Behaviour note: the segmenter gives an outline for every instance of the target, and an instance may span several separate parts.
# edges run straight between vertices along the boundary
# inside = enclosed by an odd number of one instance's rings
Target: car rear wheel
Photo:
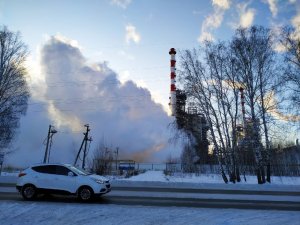
[[[80,200],[85,202],[90,201],[93,197],[93,191],[90,187],[84,186],[86,187],[81,187],[78,192],[78,197]]]
[[[37,193],[37,191],[35,187],[36,186],[30,185],[24,185],[21,190],[22,197],[26,200],[32,200],[36,197]]]

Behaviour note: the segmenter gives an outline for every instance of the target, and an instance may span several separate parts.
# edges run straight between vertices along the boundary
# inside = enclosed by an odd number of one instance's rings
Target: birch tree
[[[25,76],[26,74],[26,70],[24,65],[27,54],[27,49],[25,45],[21,40],[19,33],[10,32],[5,26],[0,29],[0,151],[4,151],[9,145],[13,139],[19,124],[20,117],[26,113],[29,95],[29,91]]]
[[[285,47],[284,58],[285,56],[285,61],[287,64],[285,76],[287,83],[286,87],[287,87],[290,93],[289,98],[292,104],[291,105],[291,110],[293,110],[293,114],[297,116],[299,116],[300,115],[299,111],[300,107],[300,35],[296,33],[293,29],[287,27],[285,28],[284,28],[282,33],[281,44]],[[298,120],[293,120],[296,121]]]
[[[267,179],[270,183],[270,150],[267,115],[269,110],[272,106],[266,102],[266,95],[271,92],[275,92],[278,85],[275,55],[273,48],[272,34],[269,30],[262,27],[253,26],[253,27],[246,29],[238,29],[231,43],[231,47],[236,63],[239,81],[244,87],[245,91],[248,122],[251,124],[252,130],[248,145],[254,150],[257,169],[257,175],[258,183],[265,183],[265,174],[264,165],[267,164],[268,170],[267,175],[268,175]],[[264,135],[265,146],[262,145],[261,135]]]
[[[222,43],[215,45],[207,42],[203,49],[193,51],[187,50],[182,53],[180,58],[182,71],[180,71],[181,79],[188,97],[198,106],[198,110],[205,116],[209,126],[210,141],[214,147],[214,151],[217,157],[221,172],[224,182],[228,182],[225,172],[228,171],[231,181],[234,182],[240,176],[237,173],[236,167],[231,165],[236,165],[235,160],[235,151],[236,141],[233,142],[232,133],[232,129],[235,130],[237,115],[237,99],[236,90],[232,89],[226,80],[228,75],[232,75],[232,72],[230,68],[225,69],[229,65],[228,63],[225,45]]]
[[[195,103],[210,125],[210,141],[214,147],[223,177],[225,176],[225,172],[229,172],[230,182],[240,181],[239,170],[244,162],[240,159],[247,151],[252,152],[255,159],[258,183],[265,183],[265,166],[267,166],[267,181],[270,181],[270,153],[269,130],[269,120],[271,113],[275,106],[273,99],[280,85],[280,69],[278,71],[276,55],[273,49],[273,35],[268,29],[254,26],[248,29],[238,29],[232,40],[225,43],[220,42],[216,43],[207,42],[203,47],[198,50],[186,50],[182,52],[180,60],[181,66],[180,77],[189,101]],[[240,104],[240,91],[241,87],[245,92],[245,110],[242,111]],[[243,124],[245,138],[238,140],[238,128]]]

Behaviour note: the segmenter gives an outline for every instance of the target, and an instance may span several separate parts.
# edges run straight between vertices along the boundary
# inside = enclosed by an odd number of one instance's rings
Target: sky
[[[169,114],[168,106],[170,85],[169,49],[173,47],[177,50],[190,49],[198,46],[205,40],[229,40],[237,27],[248,27],[252,25],[261,25],[276,30],[278,26],[289,25],[295,28],[300,36],[300,2],[296,0],[205,0],[84,0],[0,0],[0,25],[4,25],[13,31],[19,31],[30,52],[26,65],[28,69],[28,78],[31,94],[27,115],[22,118],[19,133],[13,146],[15,153],[8,156],[7,162],[11,164],[25,164],[42,161],[44,147],[43,142],[47,134],[49,124],[54,125],[59,132],[54,136],[51,156],[53,161],[72,161],[83,137],[84,124],[90,124],[93,141],[90,149],[94,149],[103,140],[114,149],[119,146],[121,157],[144,161],[163,161],[168,157],[179,157],[181,150],[181,145],[168,142],[173,135],[169,125],[175,120]]]

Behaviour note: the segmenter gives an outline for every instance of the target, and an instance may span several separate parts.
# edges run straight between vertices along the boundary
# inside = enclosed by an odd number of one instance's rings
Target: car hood
[[[103,176],[98,175],[94,174],[92,174],[88,176],[94,179],[108,181],[110,180],[106,178]]]

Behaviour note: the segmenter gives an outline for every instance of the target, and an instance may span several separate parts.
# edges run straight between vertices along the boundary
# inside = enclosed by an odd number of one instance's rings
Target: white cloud
[[[297,15],[294,17],[293,18],[291,22],[292,22],[292,24],[295,28],[300,27],[300,10]]]
[[[291,23],[295,30],[294,34],[295,38],[300,38],[300,10],[298,10],[297,14],[292,18]]]
[[[285,121],[299,122],[300,120],[300,116],[291,114],[287,114],[280,112],[278,108],[273,108],[275,109],[271,109],[270,112],[272,115],[274,117],[280,120]],[[264,102],[269,102],[269,104],[270,106],[275,105],[277,105],[277,101],[275,97],[274,91],[271,91],[265,94],[267,95],[264,98],[268,100]]]
[[[243,27],[241,28],[246,28],[250,27],[253,23],[256,11],[252,8],[248,8],[248,4],[250,3],[240,3],[242,4],[238,4],[237,7],[239,15],[239,22],[238,26]]]
[[[246,28],[251,26],[253,23],[255,12],[255,10],[253,9],[249,9],[245,11],[241,16],[240,20],[240,24],[241,26]]]
[[[212,0],[212,4],[217,6],[225,10],[229,9],[230,5],[230,1],[228,0]]]
[[[286,47],[281,43],[280,38],[282,35],[282,29],[283,25],[281,24],[275,23],[271,23],[271,30],[273,34],[272,36],[273,38],[273,44],[274,42],[273,49],[277,52],[284,52],[286,51]]]
[[[125,27],[126,31],[126,42],[129,43],[131,42],[129,41],[132,41],[136,43],[139,43],[141,39],[141,35],[136,31],[136,27],[130,24],[129,24]]]
[[[201,33],[199,37],[198,36],[198,41],[201,42],[206,41],[204,40],[213,41],[214,39],[213,34],[212,34],[214,30],[218,28],[222,24],[225,11],[229,9],[230,5],[230,1],[228,0],[212,0],[213,9],[213,13],[212,13],[206,17],[202,25],[201,29]]]
[[[278,0],[265,0],[266,2],[269,6],[269,8],[271,12],[273,17],[277,17],[276,16],[278,12]]]
[[[296,3],[297,0],[289,0],[289,3],[292,4]]]
[[[125,9],[129,6],[128,5],[133,1],[131,0],[111,0],[111,2],[113,5],[117,5],[117,6],[122,8]]]
[[[206,28],[210,27],[214,28],[218,28],[221,24],[223,20],[223,16],[224,12],[223,10],[218,10],[220,9],[217,10],[212,14],[207,17],[205,21],[205,26]]]

